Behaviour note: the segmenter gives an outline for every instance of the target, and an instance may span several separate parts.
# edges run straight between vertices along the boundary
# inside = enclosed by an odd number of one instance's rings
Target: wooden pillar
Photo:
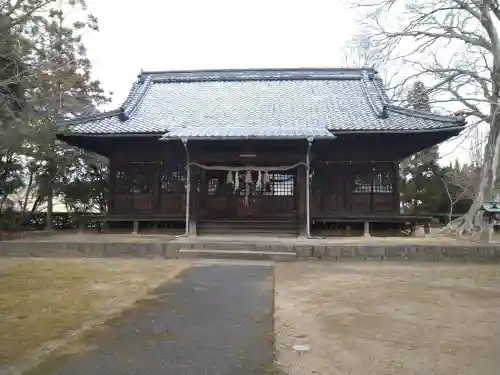
[[[430,228],[430,221],[426,220],[424,224],[424,234],[426,234],[426,235],[431,233]]]
[[[370,228],[370,223],[369,221],[365,221],[364,224],[364,236],[367,237],[371,237]]]
[[[200,186],[200,190],[197,194],[197,216],[198,220],[202,220],[202,217],[207,214],[203,211],[208,193],[208,183],[206,173],[207,172],[203,169],[199,169]]]
[[[84,217],[80,216],[79,215],[77,219],[78,227],[78,233],[82,235],[85,229],[85,222]]]
[[[116,179],[117,167],[117,163],[114,159],[110,159],[109,166],[109,171],[108,180],[109,188],[107,194],[107,200],[108,212],[110,211],[114,211],[115,207],[115,197],[117,189],[116,188]]]
[[[393,212],[396,213],[400,213],[401,210],[400,205],[400,189],[399,182],[400,184],[399,167],[399,163],[394,161],[393,166],[394,170],[393,175]]]
[[[307,181],[306,174],[306,166],[302,165],[298,167],[297,176],[297,190],[296,194],[297,204],[297,209],[299,229],[299,236],[303,237],[307,237],[307,222],[306,199],[306,185]]]
[[[153,207],[156,212],[161,212],[161,203],[160,199],[161,189],[161,183],[162,169],[163,165],[162,162],[157,162],[153,164],[152,173],[152,185],[153,187],[152,196],[154,207]],[[157,228],[157,222],[156,224],[156,230]]]
[[[197,227],[198,205],[198,201],[197,184],[199,176],[199,172],[197,168],[193,166],[188,166],[190,169],[190,182],[189,180],[190,187],[189,191],[190,197],[190,208],[189,206],[190,211],[188,229],[188,235],[197,235]]]

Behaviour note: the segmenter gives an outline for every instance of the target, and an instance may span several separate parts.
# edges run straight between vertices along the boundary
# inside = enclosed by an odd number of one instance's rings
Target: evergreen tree
[[[91,77],[91,65],[82,42],[82,35],[85,30],[98,30],[96,18],[86,12],[85,2],[81,0],[19,0],[0,3],[0,82],[0,129],[2,133],[0,140],[0,202],[13,194],[23,195],[21,210],[35,211],[47,202],[50,215],[53,192],[64,195],[62,187],[65,182],[85,180],[94,164],[101,162],[93,156],[57,141],[55,134],[55,121],[66,117],[86,114],[108,99],[99,82]],[[73,11],[71,22],[63,12],[61,7],[78,8],[78,13]],[[75,14],[81,14],[81,18],[75,20]],[[75,163],[81,167],[74,168]],[[91,177],[95,180],[95,172]]]
[[[427,112],[431,112],[431,108],[430,106],[428,93],[424,83],[420,81],[416,81],[413,86],[412,90],[408,91],[407,99],[408,105],[412,108],[416,110]]]
[[[431,193],[432,186],[431,182],[436,175],[438,167],[437,162],[439,157],[438,146],[436,145],[413,155],[406,159],[401,164],[401,186],[402,198],[405,206],[410,207],[412,213],[417,214],[429,213],[436,204],[439,197]],[[430,102],[427,90],[423,82],[417,81],[408,93],[407,100],[408,106],[415,110],[429,112],[431,111]]]

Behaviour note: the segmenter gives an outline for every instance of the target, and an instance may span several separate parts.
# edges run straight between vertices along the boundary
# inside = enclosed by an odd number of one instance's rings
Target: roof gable
[[[399,132],[432,131],[459,129],[465,124],[464,118],[443,116],[400,108],[390,104],[384,91],[382,82],[373,69],[258,69],[254,70],[227,70],[156,72],[141,72],[124,103],[118,110],[64,122],[72,133],[93,135],[106,134],[163,134],[163,138],[196,137],[219,138],[250,137],[332,137],[332,133],[359,132]]]

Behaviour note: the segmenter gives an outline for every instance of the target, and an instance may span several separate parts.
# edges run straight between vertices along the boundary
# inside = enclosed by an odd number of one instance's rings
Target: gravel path
[[[158,298],[144,302],[123,316],[107,324],[106,328],[87,341],[87,350],[48,361],[32,374],[85,375],[154,375],[165,374],[188,375],[252,375],[269,374],[272,369],[274,357],[273,314],[273,267],[269,264],[245,263],[199,262],[181,274],[177,282],[160,287],[156,292]]]

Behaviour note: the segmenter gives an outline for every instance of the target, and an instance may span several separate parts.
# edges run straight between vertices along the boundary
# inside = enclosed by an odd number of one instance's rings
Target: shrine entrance
[[[248,220],[295,219],[297,215],[297,166],[284,170],[259,169],[255,166],[246,170],[238,167],[231,170],[221,170],[214,169],[201,171],[201,185],[198,191],[198,210],[200,219],[229,220]]]

